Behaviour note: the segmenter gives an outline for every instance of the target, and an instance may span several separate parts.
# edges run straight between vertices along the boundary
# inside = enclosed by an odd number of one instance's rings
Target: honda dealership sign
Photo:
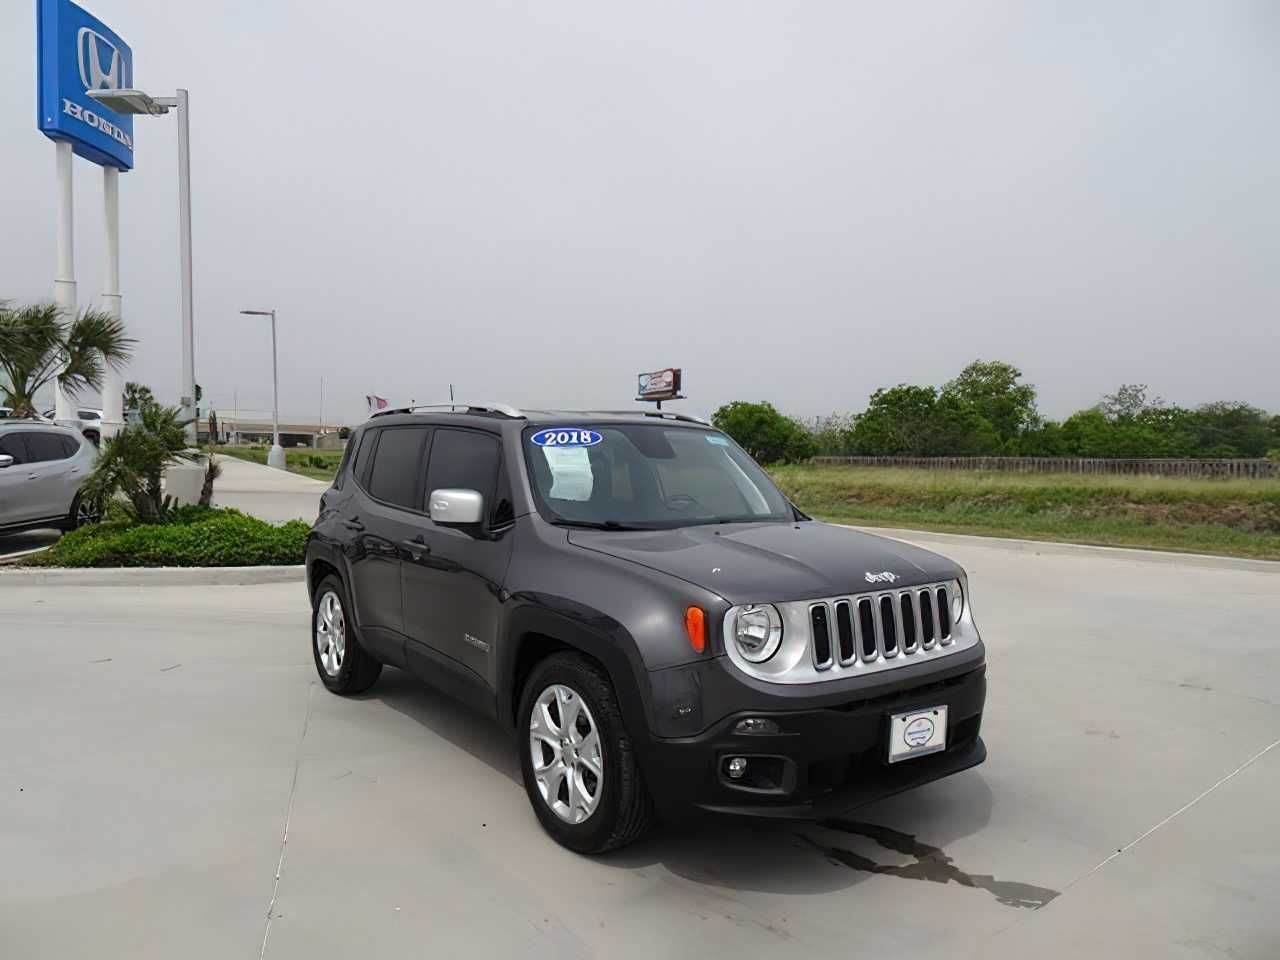
[[[38,128],[51,139],[70,142],[75,152],[91,162],[128,171],[133,165],[133,117],[115,113],[92,100],[86,92],[95,89],[127,89],[133,85],[132,50],[113,30],[69,0],[37,0]]]

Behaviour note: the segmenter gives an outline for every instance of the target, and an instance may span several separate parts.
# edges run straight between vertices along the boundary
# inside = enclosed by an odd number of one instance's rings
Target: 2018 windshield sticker
[[[582,447],[593,446],[602,442],[603,438],[599,432],[583,428],[552,428],[542,430],[533,434],[531,438],[533,443],[541,447]]]

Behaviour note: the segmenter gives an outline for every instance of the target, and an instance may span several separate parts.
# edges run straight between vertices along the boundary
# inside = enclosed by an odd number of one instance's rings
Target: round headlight
[[[964,598],[961,586],[959,582],[954,582],[949,592],[950,596],[951,618],[953,624],[959,621],[964,611]]]
[[[739,653],[750,663],[761,663],[771,658],[780,646],[782,635],[782,619],[776,607],[766,604],[744,606],[735,614],[734,639]]]

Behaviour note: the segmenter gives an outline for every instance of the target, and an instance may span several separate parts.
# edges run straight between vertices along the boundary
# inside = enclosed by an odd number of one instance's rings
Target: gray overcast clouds
[[[553,406],[630,406],[636,371],[682,364],[695,413],[735,398],[768,400],[797,415],[861,408],[872,388],[899,382],[943,382],[976,356],[1014,361],[1040,389],[1042,410],[1059,417],[1129,380],[1186,404],[1233,397],[1280,411],[1280,122],[1280,4],[1265,2],[1078,3],[410,2],[186,2],[82,0],[134,47],[136,84],[155,93],[191,89],[197,378],[216,405],[269,406],[269,332],[238,307],[280,309],[282,411],[289,417],[316,417],[324,375],[327,418],[362,419],[364,394],[436,400],[455,382],[460,396]],[[124,315],[140,344],[130,373],[176,403],[179,378],[175,126],[169,118],[136,121],[136,169],[121,179]],[[0,53],[4,189],[0,298],[51,299],[54,268],[54,146],[35,130],[34,1],[7,0]],[[96,301],[103,273],[99,169],[77,159],[77,272],[81,305]]]

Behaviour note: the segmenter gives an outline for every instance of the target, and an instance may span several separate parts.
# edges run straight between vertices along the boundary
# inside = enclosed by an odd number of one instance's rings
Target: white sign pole
[[[106,267],[102,297],[105,311],[118,320],[122,315],[122,300],[120,290],[119,251],[119,170],[111,166],[103,166],[103,175]],[[102,409],[101,436],[103,440],[115,435],[123,426],[123,400],[124,382],[123,373],[111,364],[107,364],[104,371],[102,391]]]
[[[56,238],[57,259],[54,289],[54,302],[59,307],[64,322],[69,322],[76,316],[77,300],[74,260],[73,150],[71,143],[58,140],[55,144],[58,199],[57,203],[58,215]],[[55,384],[55,419],[60,422],[79,421],[71,399],[59,384]]]

